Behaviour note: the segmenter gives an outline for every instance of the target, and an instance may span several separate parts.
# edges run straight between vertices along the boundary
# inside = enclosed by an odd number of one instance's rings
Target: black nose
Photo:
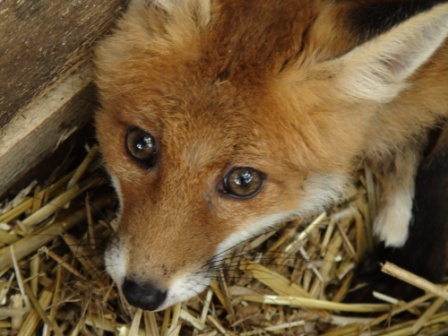
[[[134,306],[147,310],[153,311],[160,307],[166,299],[167,291],[158,288],[150,283],[145,283],[143,286],[130,279],[125,279],[125,280],[122,286],[122,291],[126,298],[129,303]]]

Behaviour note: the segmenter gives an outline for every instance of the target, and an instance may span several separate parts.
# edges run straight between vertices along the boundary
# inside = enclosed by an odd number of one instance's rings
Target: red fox
[[[350,0],[283,0],[279,1],[237,0],[133,0],[114,33],[99,44],[96,54],[96,80],[99,90],[101,106],[96,115],[97,133],[106,166],[120,201],[118,230],[105,253],[106,268],[131,304],[149,310],[160,310],[196,295],[204,289],[226,251],[269,227],[294,216],[308,216],[324,209],[342,196],[355,171],[365,163],[378,175],[381,192],[380,209],[374,224],[375,235],[387,246],[400,247],[406,242],[410,218],[416,169],[427,139],[427,132],[448,116],[448,5],[446,1]]]

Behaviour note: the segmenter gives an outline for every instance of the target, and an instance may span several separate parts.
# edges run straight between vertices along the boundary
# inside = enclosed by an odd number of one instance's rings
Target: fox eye
[[[157,145],[155,140],[153,136],[149,133],[145,131],[138,127],[130,127],[127,132],[126,139],[126,148],[129,155],[140,164],[144,165],[145,167],[150,168],[154,166],[157,152]]]
[[[239,198],[250,198],[254,196],[261,190],[264,183],[265,178],[265,174],[255,169],[248,167],[235,167],[226,175],[223,181],[223,193]]]

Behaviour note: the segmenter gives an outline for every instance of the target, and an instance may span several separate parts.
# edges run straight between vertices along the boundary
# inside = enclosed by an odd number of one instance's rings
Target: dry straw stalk
[[[115,198],[97,164],[97,149],[93,147],[79,166],[58,179],[32,185],[10,202],[4,202],[0,208],[0,259],[0,335],[151,335],[155,336],[178,335],[328,335],[406,335],[440,333],[448,330],[447,285],[436,285],[388,264],[383,265],[386,272],[420,288],[429,293],[410,302],[405,302],[379,295],[390,303],[376,304],[348,304],[339,302],[352,287],[353,271],[361,257],[372,245],[370,222],[376,210],[376,189],[372,175],[367,169],[346,201],[327,213],[323,213],[309,221],[294,220],[249,241],[229,255],[228,259],[208,290],[194,299],[157,313],[143,312],[128,305],[104,270],[102,255],[108,238],[113,233],[114,223]],[[404,311],[411,312],[406,316],[398,315]]]

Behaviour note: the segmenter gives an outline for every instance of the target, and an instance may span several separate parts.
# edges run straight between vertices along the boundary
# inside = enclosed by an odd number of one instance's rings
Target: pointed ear
[[[448,36],[448,4],[443,4],[409,19],[374,39],[359,46],[340,58],[326,62],[324,67],[334,73],[338,88],[345,94],[353,98],[372,100],[383,103],[393,100],[406,86],[406,81],[421,65],[425,63],[442,44]]]

